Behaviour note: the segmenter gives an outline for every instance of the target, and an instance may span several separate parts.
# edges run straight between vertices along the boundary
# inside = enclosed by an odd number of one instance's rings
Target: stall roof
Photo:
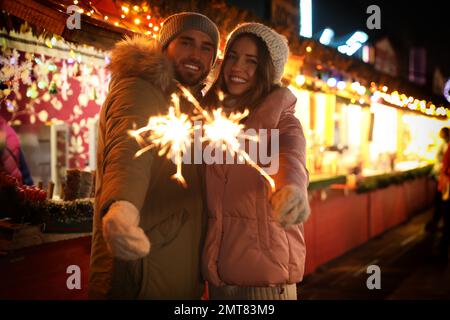
[[[24,21],[28,22],[31,26],[34,34],[39,36],[44,35],[51,37],[55,35],[61,36],[67,41],[79,44],[89,45],[104,50],[108,50],[112,48],[116,42],[123,38],[124,35],[132,35],[133,32],[89,17],[85,15],[81,15],[82,28],[70,30],[67,26],[67,17],[66,8],[63,4],[52,1],[38,0],[0,0],[1,17],[0,28],[2,27],[9,31],[12,30],[19,31]]]

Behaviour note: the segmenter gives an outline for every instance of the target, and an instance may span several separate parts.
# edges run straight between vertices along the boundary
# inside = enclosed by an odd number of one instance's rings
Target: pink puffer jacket
[[[305,246],[303,224],[299,224],[283,229],[272,217],[271,205],[269,200],[272,192],[268,183],[257,171],[248,165],[238,164],[230,164],[224,165],[215,164],[206,166],[206,177],[208,212],[208,229],[203,254],[202,269],[203,275],[208,282],[214,285],[267,286],[297,283],[303,279],[306,250]],[[293,184],[301,188],[307,199],[307,189],[309,177],[305,164],[305,148],[306,142],[300,122],[294,115],[296,99],[288,88],[280,88],[269,94],[260,106],[251,113],[245,124],[246,128],[263,129],[279,129],[279,171],[271,177],[275,180],[277,190],[288,184]]]

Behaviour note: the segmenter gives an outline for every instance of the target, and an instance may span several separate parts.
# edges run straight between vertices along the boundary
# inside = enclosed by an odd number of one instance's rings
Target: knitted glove
[[[310,214],[310,209],[307,194],[303,193],[300,188],[294,185],[286,185],[274,194],[271,199],[272,211],[274,219],[279,222],[282,227],[286,228],[292,225],[301,223],[306,221]]]
[[[142,228],[139,227],[139,221],[140,219],[138,209],[131,203],[127,201],[117,201],[112,204],[102,220],[103,226],[103,236],[108,249],[112,254],[113,256],[123,260],[135,260],[146,256],[150,250],[150,243]]]

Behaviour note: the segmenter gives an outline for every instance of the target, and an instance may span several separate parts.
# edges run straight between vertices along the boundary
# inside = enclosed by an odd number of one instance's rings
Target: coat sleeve
[[[309,182],[309,174],[306,165],[306,141],[300,121],[295,116],[292,109],[282,113],[280,119],[278,127],[279,131],[279,135],[278,172],[271,177],[275,180],[276,190],[278,190],[287,185],[295,185],[301,189],[305,196],[307,196],[307,189]]]
[[[134,78],[122,80],[111,88],[111,95],[104,111],[104,146],[101,156],[103,160],[98,169],[103,170],[101,192],[99,196],[101,215],[105,214],[111,204],[115,201],[123,200],[131,202],[140,212],[143,205],[151,177],[151,171],[152,161],[155,155],[153,151],[147,151],[138,157],[134,158],[137,151],[141,148],[134,138],[128,134],[128,130],[140,128],[146,125],[149,117],[156,114],[165,109],[166,105],[162,92],[143,80]]]

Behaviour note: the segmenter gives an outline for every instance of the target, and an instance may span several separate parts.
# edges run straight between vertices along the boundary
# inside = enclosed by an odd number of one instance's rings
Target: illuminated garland
[[[396,91],[388,92],[387,86],[381,85],[377,85],[372,82],[370,88],[367,88],[355,81],[351,82],[344,81],[329,77],[327,81],[317,78],[311,81],[307,81],[301,80],[302,75],[298,75],[293,84],[310,89],[339,94],[350,98],[353,103],[368,104],[372,101],[383,101],[396,106],[419,112],[427,116],[444,117],[450,118],[450,110],[442,105],[436,106],[430,101],[421,100]],[[139,5],[126,1],[117,0],[113,2],[116,9],[115,15],[108,15],[100,11],[91,1],[79,0],[73,0],[72,4],[80,7],[80,13],[95,19],[101,20],[112,25],[157,38],[163,22],[158,6],[152,7],[149,3],[143,2]],[[298,49],[299,42],[294,40],[291,44],[292,51],[297,53],[304,52],[305,58],[314,56],[317,59],[326,61],[332,59],[339,65],[338,56],[331,56],[332,52],[328,51],[323,57],[317,55],[318,51],[316,47],[321,45],[308,41],[302,41]],[[236,20],[240,14],[234,14],[230,11],[226,22],[220,19],[224,19],[220,14],[213,12],[207,12],[218,24],[222,25],[221,32],[226,32],[227,26],[231,23],[228,20]],[[450,101],[448,90],[446,90],[446,99]],[[46,43],[51,48],[51,42],[49,39]],[[220,1],[214,4],[215,6],[222,5]],[[222,52],[219,48],[219,57],[222,57]],[[350,61],[345,60],[346,63]],[[289,34],[290,37],[294,36]]]
[[[382,101],[403,108],[408,108],[409,110],[419,112],[427,116],[450,118],[450,109],[441,106],[437,107],[430,101],[420,100],[397,91],[388,92],[388,87],[376,84],[372,82],[369,89],[356,81],[350,82],[340,80],[330,77],[326,81],[299,74],[291,82],[300,88],[316,91],[321,91],[334,94],[345,97],[350,99],[352,103],[367,104],[371,102],[378,102]],[[450,91],[450,80],[447,85]]]
[[[145,3],[138,5],[132,4],[125,1],[115,1],[113,2],[116,7],[117,12],[113,15],[107,15],[103,13],[90,1],[74,0],[73,4],[80,8],[79,13],[84,14],[89,17],[96,19],[101,20],[117,27],[120,27],[138,33],[144,34],[152,37],[157,38],[164,19],[161,18],[156,10]]]

